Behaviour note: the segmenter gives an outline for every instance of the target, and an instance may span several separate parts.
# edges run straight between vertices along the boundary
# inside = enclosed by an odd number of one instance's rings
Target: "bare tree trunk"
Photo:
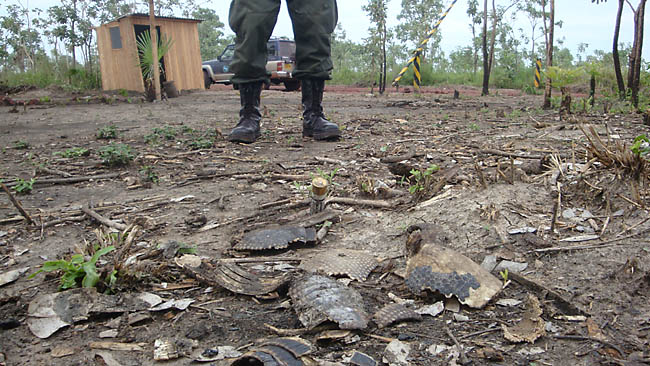
[[[382,55],[381,76],[379,92],[382,94],[385,92],[387,78],[386,74],[387,56],[386,52],[387,32],[386,22],[385,15],[384,11],[384,17],[382,33]]]
[[[474,23],[472,22],[472,40],[473,60],[473,73],[475,76],[477,72],[478,62],[478,49],[475,42],[476,38],[476,28]]]
[[[548,31],[548,40],[547,44],[546,67],[547,69],[553,65],[553,48],[554,26],[554,0],[550,0],[549,22]],[[552,88],[551,83],[552,83],[551,79],[547,77],[544,96],[543,109],[551,109],[551,94]],[[545,9],[545,1],[543,0],[543,12]]]
[[[76,53],[75,48],[76,50],[75,40],[76,36],[71,42],[71,47],[73,63],[73,68],[76,68]],[[75,34],[75,24],[74,19],[71,23],[71,31],[74,36]],[[76,16],[77,11],[76,4],[76,0],[73,0],[73,9]]]
[[[489,80],[490,74],[488,57],[487,38],[487,0],[484,0],[483,28],[482,40],[483,62],[483,76],[482,95],[489,95]]]
[[[638,95],[640,79],[640,70],[642,59],[643,28],[644,22],[644,16],[646,0],[640,0],[639,4],[635,12],[634,20],[635,28],[634,42],[630,56],[630,60],[628,74],[628,87],[631,93],[632,103],[638,109]]]
[[[622,100],[625,96],[625,85],[622,74],[618,48],[618,44],[620,31],[621,18],[625,0],[619,0],[619,5],[618,7],[613,40],[613,48],[612,53],[614,65],[614,69],[616,77],[619,92],[619,96]]]
[[[155,93],[155,99],[160,102],[161,99],[161,90],[159,70],[158,49],[158,38],[156,26],[155,22],[154,9],[154,0],[149,0],[149,10],[150,32],[151,40],[152,44],[153,72],[153,81]]]
[[[497,23],[498,22],[497,17],[495,4],[495,0],[492,0],[492,27],[489,51],[489,61],[488,70],[489,70],[488,74],[491,74],[494,59],[495,39],[496,39]]]

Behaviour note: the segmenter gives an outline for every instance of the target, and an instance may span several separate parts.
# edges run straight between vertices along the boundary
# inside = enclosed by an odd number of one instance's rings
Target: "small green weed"
[[[115,246],[110,246],[98,250],[88,261],[84,261],[84,258],[82,254],[73,255],[69,261],[64,260],[50,261],[45,262],[42,268],[28,277],[31,278],[42,272],[63,271],[60,281],[59,290],[64,290],[81,286],[85,288],[96,287],[100,280],[100,276],[97,272],[96,263],[100,256],[104,255],[114,250]],[[113,271],[109,276],[109,282],[115,282],[115,272]]]
[[[128,91],[125,89],[119,89],[118,94],[124,97],[128,97]]]
[[[29,147],[29,143],[23,140],[16,140],[18,141],[14,141],[14,148],[17,149],[28,149]]]
[[[339,169],[340,168],[336,168],[329,173],[327,173],[318,167],[317,168],[317,175],[328,181],[329,185],[337,185],[337,184],[333,182],[333,180],[335,176]]]
[[[108,145],[103,147],[99,151],[99,155],[101,158],[104,165],[115,167],[116,166],[121,166],[128,165],[134,158],[132,150],[129,145],[121,144],[114,144],[112,143]]]
[[[39,99],[40,104],[41,103],[47,103],[51,102],[51,98],[48,96],[44,96]]]
[[[431,182],[431,176],[440,169],[436,164],[431,164],[428,168],[424,170],[418,169],[412,169],[410,172],[411,176],[408,178],[409,186],[408,190],[411,195],[415,194],[425,190],[428,188]]]
[[[154,167],[146,165],[143,165],[139,171],[141,175],[142,175],[144,180],[156,184],[159,182],[159,178],[157,174],[154,170]]]
[[[118,134],[117,131],[117,127],[114,125],[109,125],[101,128],[97,131],[96,135],[98,139],[113,139],[117,138]]]
[[[67,149],[64,151],[55,152],[54,155],[59,156],[65,158],[73,158],[89,156],[90,152],[91,151],[85,148],[77,147],[75,148],[71,148]]]
[[[477,124],[473,122],[471,122],[470,124],[469,122],[468,128],[473,131],[477,131],[480,130],[480,126]]]
[[[500,275],[502,279],[504,286],[508,281],[508,273],[509,275],[508,269],[504,269],[504,270],[499,272]]]
[[[170,126],[164,126],[162,127],[153,129],[153,134],[160,136],[166,139],[167,140],[174,140],[176,137],[178,133],[176,129],[174,127]]]
[[[21,178],[17,178],[16,181],[16,185],[13,186],[13,190],[19,194],[30,194],[33,189],[33,184],[37,181],[33,178],[28,181],[25,180]]]
[[[210,139],[202,138],[198,138],[196,139],[191,141],[187,143],[187,146],[192,150],[208,149],[213,147],[214,146],[214,142]]]
[[[631,151],[636,155],[647,160],[648,160],[648,155],[650,152],[650,139],[645,135],[643,134],[636,137],[632,146]]]

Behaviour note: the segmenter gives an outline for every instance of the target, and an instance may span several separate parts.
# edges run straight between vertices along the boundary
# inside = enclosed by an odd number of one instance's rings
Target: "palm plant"
[[[139,62],[143,77],[147,81],[151,82],[153,80],[154,68],[154,59],[152,49],[152,42],[150,33],[147,29],[147,31],[140,33],[137,37],[136,41],[138,50]],[[168,38],[163,34],[158,40],[158,55],[157,62],[160,72],[164,72],[161,65],[160,61],[167,53],[173,45],[173,40]]]

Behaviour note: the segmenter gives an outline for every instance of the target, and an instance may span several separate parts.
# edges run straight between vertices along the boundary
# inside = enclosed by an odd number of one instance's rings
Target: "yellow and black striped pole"
[[[421,58],[419,54],[418,54],[415,59],[413,63],[414,67],[414,74],[413,83],[415,90],[416,94],[420,92],[421,78],[420,66]]]
[[[437,30],[442,22],[448,14],[458,0],[453,0],[449,6],[441,16],[433,27],[428,33],[424,40],[422,40],[418,47],[413,51],[413,55],[408,61],[406,65],[393,80],[392,85],[395,86],[397,85],[399,81],[406,72],[411,64],[413,64],[417,59],[419,65],[420,57],[425,47],[430,39]],[[419,74],[419,69],[417,71]]]
[[[540,78],[541,68],[542,64],[541,59],[537,58],[535,65],[535,76],[534,83],[536,88],[540,88],[541,86],[541,76]]]

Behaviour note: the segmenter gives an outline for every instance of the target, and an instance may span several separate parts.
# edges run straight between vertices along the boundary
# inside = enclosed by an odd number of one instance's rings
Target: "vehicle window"
[[[273,42],[274,43],[269,43],[267,44],[268,56],[276,56],[277,54],[276,44]]]
[[[232,46],[228,46],[224,51],[222,55],[222,59],[232,59],[234,56],[234,50],[235,50],[234,46],[230,45]]]
[[[295,58],[295,43],[289,42],[280,42],[280,55]]]

